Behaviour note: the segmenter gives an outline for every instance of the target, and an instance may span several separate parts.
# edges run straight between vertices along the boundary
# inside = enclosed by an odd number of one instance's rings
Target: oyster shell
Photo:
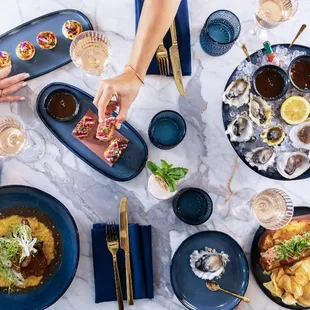
[[[275,153],[274,148],[270,147],[259,147],[255,149],[254,149],[250,152],[245,153],[245,158],[248,163],[253,167],[255,166],[259,169],[257,170],[261,170],[265,171],[274,164],[275,160]]]
[[[260,135],[263,141],[269,145],[272,146],[279,145],[284,140],[286,135],[285,134],[283,127],[281,125],[277,125],[265,129]]]
[[[238,107],[239,107],[249,102],[250,96],[249,98],[250,92],[251,85],[247,79],[248,78],[242,78],[234,81],[229,85],[223,95],[223,102],[232,106],[232,105]]]
[[[293,127],[290,132],[289,135],[290,139],[292,143],[295,148],[301,148],[305,149],[310,150],[310,120]]]
[[[199,251],[195,250],[190,256],[190,265],[195,275],[202,279],[207,280],[211,280],[215,278],[220,278],[224,274],[226,265],[229,261],[229,256],[223,252],[218,253],[215,249],[212,249],[207,247],[203,250]]]
[[[253,129],[253,125],[249,118],[248,118],[246,113],[239,115],[228,125],[227,131],[226,129],[226,134],[230,136],[230,140],[233,142],[245,142],[250,140],[254,132]]]
[[[293,179],[301,175],[305,172],[310,168],[310,160],[309,156],[305,153],[301,152],[294,152],[290,153],[288,152],[284,152],[277,156],[277,169],[280,174],[284,177],[288,179]]]
[[[248,104],[249,106],[249,116],[251,120],[259,126],[265,127],[267,125],[271,123],[272,115],[272,111],[270,106],[265,100],[258,96],[252,95],[251,93],[250,98],[250,100]]]

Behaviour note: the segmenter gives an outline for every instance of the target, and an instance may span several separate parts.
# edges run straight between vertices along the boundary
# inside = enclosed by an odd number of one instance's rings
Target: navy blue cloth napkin
[[[191,75],[192,70],[191,67],[191,51],[190,38],[189,19],[188,4],[187,0],[182,0],[177,13],[175,20],[180,58],[182,73],[184,76]],[[138,24],[144,1],[145,0],[135,0],[136,18],[136,29],[137,31]],[[148,69],[147,74],[159,74],[158,64],[155,55],[154,56]],[[170,29],[166,35],[164,39],[164,44],[167,49],[171,46],[171,40]],[[172,75],[172,70],[170,67],[170,72]]]
[[[137,224],[129,224],[130,251],[131,257],[131,263],[133,283],[134,299],[154,298],[153,287],[152,253],[151,226],[141,226]],[[113,301],[117,300],[115,289],[114,273],[112,256],[107,247],[105,229],[105,224],[94,224],[92,231],[93,262],[94,266],[95,288],[95,302],[98,303],[108,301]],[[118,255],[118,262],[123,294],[123,298],[126,299],[126,284],[125,261],[124,251],[119,248]]]

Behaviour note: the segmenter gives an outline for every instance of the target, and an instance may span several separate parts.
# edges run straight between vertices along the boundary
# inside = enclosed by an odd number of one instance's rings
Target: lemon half
[[[302,123],[308,119],[310,112],[310,103],[304,98],[300,96],[292,96],[285,100],[281,107],[280,112],[281,116],[285,122],[292,125],[296,125]]]

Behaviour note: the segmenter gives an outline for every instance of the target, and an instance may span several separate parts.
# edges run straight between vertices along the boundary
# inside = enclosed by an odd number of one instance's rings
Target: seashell
[[[223,252],[219,253],[214,249],[213,249],[207,247],[203,250],[199,251],[195,250],[190,256],[190,265],[195,275],[202,279],[207,280],[211,280],[215,278],[220,278],[224,274],[226,265],[229,261],[228,255]]]
[[[285,136],[286,136],[283,128],[281,125],[277,125],[265,129],[261,134],[260,137],[261,135],[262,140],[270,146],[280,145],[285,138]]]
[[[293,127],[292,128],[289,134],[290,139],[292,143],[295,148],[300,148],[308,150],[310,150],[310,120]]]
[[[230,136],[230,140],[233,142],[245,142],[250,140],[253,134],[253,126],[252,122],[248,118],[246,113],[239,115],[228,125],[227,131],[226,129],[226,134]]]
[[[259,126],[264,127],[269,124],[271,123],[272,117],[272,111],[270,106],[265,100],[258,96],[252,95],[251,93],[250,98],[250,100],[248,104],[249,106],[249,116],[251,120]]]
[[[239,107],[249,102],[250,97],[249,96],[250,94],[250,90],[251,86],[247,78],[242,78],[234,81],[229,85],[224,93],[222,98],[224,103],[231,105],[229,106],[234,106]]]
[[[288,179],[293,179],[301,175],[305,172],[310,168],[310,160],[309,156],[305,153],[301,152],[282,152],[284,153],[280,153],[277,157],[277,169],[280,174],[284,177]]]
[[[261,170],[265,171],[274,164],[276,155],[273,147],[259,147],[255,149],[254,149],[250,152],[245,153],[245,158],[248,163],[253,167],[257,167],[259,171],[260,170]]]

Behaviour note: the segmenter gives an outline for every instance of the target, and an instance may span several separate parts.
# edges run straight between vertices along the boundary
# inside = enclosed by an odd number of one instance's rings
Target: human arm
[[[107,107],[112,97],[116,96],[120,109],[117,119],[120,123],[126,119],[128,110],[136,97],[142,84],[136,73],[143,79],[145,76],[150,63],[155,52],[159,44],[167,32],[175,16],[181,0],[145,0],[141,14],[136,36],[128,64],[133,68],[126,66],[122,74],[111,79],[103,80],[97,92],[93,103],[98,106],[99,112],[99,121],[103,121],[105,117]]]

